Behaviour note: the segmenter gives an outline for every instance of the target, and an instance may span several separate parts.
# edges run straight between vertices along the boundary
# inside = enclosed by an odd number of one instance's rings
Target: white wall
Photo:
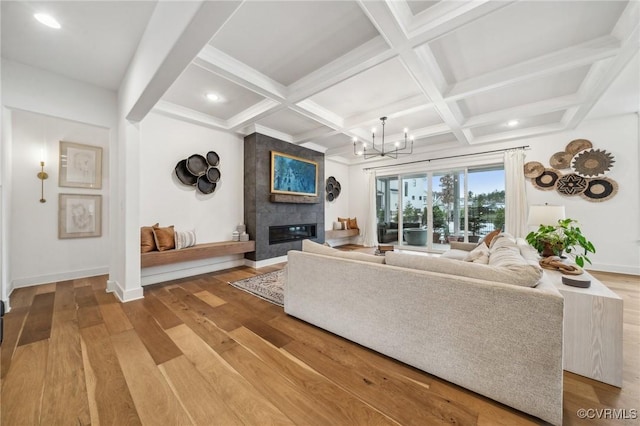
[[[353,218],[354,216],[350,215],[349,206],[349,200],[352,192],[349,180],[349,166],[327,159],[325,161],[325,182],[320,183],[320,191],[325,201],[325,229],[329,230],[332,229],[333,222],[337,221],[338,217],[349,217]],[[339,197],[330,202],[326,198],[326,188],[325,190],[326,181],[331,175],[341,184],[341,191]]]
[[[243,202],[244,174],[244,142],[240,136],[173,119],[151,112],[140,124],[141,143],[140,148],[140,226],[149,226],[159,222],[161,227],[174,225],[175,230],[195,230],[197,243],[229,241],[236,226],[244,221]],[[179,161],[195,154],[205,155],[209,150],[219,154],[221,178],[215,191],[211,194],[205,195],[198,192],[192,187],[184,185],[175,177],[174,168]],[[142,270],[142,284],[145,285],[245,264],[242,255],[232,255],[181,264],[178,271],[175,266],[146,268]]]
[[[68,120],[67,124],[74,125],[83,123],[100,128],[99,135],[108,134],[106,147],[112,134],[109,129],[115,129],[117,121],[116,96],[115,92],[80,82],[33,67],[2,59],[1,72],[3,116],[9,117],[14,112],[28,111]],[[28,212],[10,206],[12,200],[28,194],[21,185],[38,185],[37,172],[39,148],[35,158],[27,147],[18,147],[13,141],[12,128],[2,130],[2,154],[5,167],[10,160],[13,166],[3,168],[2,175],[4,203],[2,207],[3,224],[2,247],[4,252],[2,289],[1,293],[4,301],[13,288],[13,281],[18,285],[36,284],[45,280],[54,281],[87,274],[103,273],[106,263],[99,254],[108,243],[108,231],[105,227],[102,239],[86,239],[78,245],[91,244],[84,252],[95,254],[88,262],[78,262],[85,257],[76,258],[74,248],[66,253],[70,259],[67,263],[54,265],[47,260],[32,271],[24,272],[21,259],[16,266],[23,268],[12,272],[13,261],[19,254],[13,251],[12,242],[20,235],[16,229],[11,211],[17,216],[30,215],[34,207],[29,205]],[[46,214],[53,222],[53,228],[49,229],[49,225],[31,241],[31,251],[24,257],[34,265],[49,256],[33,253],[48,253],[45,249],[56,244],[48,239],[52,231],[57,241],[57,208]],[[45,208],[57,206],[57,171],[47,168],[51,177],[45,184],[51,197]],[[103,209],[108,203],[108,183],[103,188]],[[107,178],[108,151],[103,156],[103,173]],[[21,182],[12,175],[28,173],[28,181]],[[12,163],[23,155],[29,155],[29,162]],[[36,193],[31,188],[28,192],[29,201],[34,194],[37,205],[39,186]],[[53,161],[57,148],[57,144],[54,149],[47,150]],[[19,170],[22,164],[30,164],[28,172]],[[2,121],[5,127],[12,126],[12,120],[8,119]],[[57,274],[66,267],[63,277]],[[38,140],[42,141],[42,133],[38,132]],[[11,149],[17,150],[15,160]],[[57,162],[50,165],[57,170]],[[43,226],[36,222],[32,227]],[[102,217],[108,223],[107,216]],[[45,246],[39,246],[43,240]]]
[[[531,149],[526,152],[526,161],[539,161],[548,166],[550,156],[556,152],[561,151],[571,140],[580,138],[589,139],[595,148],[604,149],[611,153],[615,158],[614,166],[608,176],[619,183],[619,193],[610,200],[599,203],[590,202],[578,197],[564,197],[553,191],[539,191],[527,181],[526,188],[529,205],[549,203],[566,205],[566,216],[580,221],[581,228],[590,241],[594,243],[598,253],[589,256],[593,263],[589,269],[635,274],[640,274],[640,201],[639,126],[637,113],[583,122],[577,129],[550,135],[518,140],[503,144],[504,148],[526,145],[530,145]],[[350,191],[349,208],[350,214],[365,218],[367,206],[366,191]],[[367,188],[367,176],[362,170],[366,165],[353,165],[349,171],[349,183],[352,188]],[[476,157],[460,158],[460,165]],[[427,166],[431,169],[439,167],[437,162],[432,162]],[[501,146],[493,144],[487,149],[497,149]],[[439,152],[436,156],[443,156],[448,154]]]
[[[99,126],[115,129],[117,121],[116,98],[116,93],[108,90],[74,80],[36,68],[3,59],[2,64],[2,104],[7,108],[29,111]]]
[[[174,225],[177,230],[195,229],[198,243],[231,240],[231,234],[237,225],[243,222],[243,139],[239,136],[169,118],[152,112],[141,123],[140,176],[140,226],[153,224],[159,222],[161,226]],[[219,154],[221,178],[214,193],[205,196],[191,187],[181,184],[175,176],[174,169],[177,163],[193,154],[205,155],[209,151],[215,151]]]
[[[639,147],[637,113],[585,122],[576,130],[520,141],[531,146],[531,150],[526,153],[526,161],[539,161],[548,167],[550,156],[559,151],[563,151],[567,143],[574,139],[582,138],[590,140],[596,149],[603,149],[611,153],[616,159],[611,170],[607,175],[618,183],[619,190],[616,196],[604,202],[590,202],[578,197],[563,197],[555,191],[542,191],[535,188],[530,183],[526,183],[527,197],[530,205],[547,203],[565,206],[566,216],[578,220],[584,233],[597,249],[597,253],[589,256],[593,263],[592,269],[616,272],[640,274],[640,248],[637,242],[640,238],[640,218],[638,194],[638,187],[640,183],[639,165],[637,161]]]
[[[9,241],[9,248],[11,279],[13,287],[18,287],[106,273],[108,269],[108,244],[109,232],[107,219],[109,179],[108,168],[104,167],[109,154],[109,130],[103,128],[23,111],[12,111],[12,188],[10,201],[11,233]],[[59,141],[67,141],[103,147],[102,190],[58,187]],[[58,239],[58,195],[61,193],[102,195],[102,236],[90,238]],[[43,147],[45,151],[45,171],[50,177],[44,181],[44,203],[39,202],[41,194],[41,182],[36,175],[40,170],[39,163]]]

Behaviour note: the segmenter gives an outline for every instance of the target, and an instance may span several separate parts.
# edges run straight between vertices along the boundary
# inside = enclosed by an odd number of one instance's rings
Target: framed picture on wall
[[[97,237],[101,236],[102,195],[76,194],[59,194],[59,212],[58,233],[59,239],[76,238]]]
[[[271,193],[278,194],[286,194],[295,195],[314,196],[318,196],[317,186],[318,166],[317,162],[312,161],[282,153],[273,151],[271,153]]]
[[[102,148],[96,146],[60,141],[59,168],[59,187],[72,187],[98,189],[102,189]]]

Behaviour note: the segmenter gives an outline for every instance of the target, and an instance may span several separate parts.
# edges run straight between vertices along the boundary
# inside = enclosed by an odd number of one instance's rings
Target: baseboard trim
[[[56,282],[97,276],[102,275],[106,275],[109,273],[109,269],[106,265],[105,267],[100,267],[82,270],[50,274],[16,279],[12,280],[11,285],[11,291],[16,288],[28,287],[36,285],[45,284]]]
[[[143,289],[140,287],[131,290],[127,290],[123,288],[121,284],[117,281],[113,280],[107,280],[107,292],[113,292],[120,301],[124,303],[131,301],[140,299],[144,298]]]
[[[287,254],[283,256],[277,257],[258,261],[254,261],[249,259],[244,259],[244,265],[252,268],[256,269],[280,263],[287,262],[288,260]]]
[[[589,271],[597,271],[615,273],[630,275],[640,275],[640,266],[613,265],[607,264],[602,264],[594,263],[593,265],[585,264],[585,268]]]

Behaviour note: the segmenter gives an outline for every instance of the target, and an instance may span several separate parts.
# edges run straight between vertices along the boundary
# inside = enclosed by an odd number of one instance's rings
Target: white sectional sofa
[[[284,304],[285,312],[324,329],[446,380],[554,424],[562,424],[562,374],[563,298],[553,285],[544,277],[536,262],[528,261],[526,242],[517,244],[504,238],[489,254],[489,260],[494,257],[498,266],[400,252],[388,252],[385,257],[336,250],[307,241],[303,242],[303,251],[289,251]]]

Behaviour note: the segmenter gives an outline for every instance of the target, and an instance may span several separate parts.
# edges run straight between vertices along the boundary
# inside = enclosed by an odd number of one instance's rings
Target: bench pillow
[[[175,249],[181,249],[194,246],[196,243],[196,236],[194,230],[189,230],[187,231],[175,231],[174,239],[175,241]]]
[[[541,269],[532,266],[528,264],[521,265],[519,268],[512,268],[493,266],[470,262],[461,262],[457,260],[420,255],[415,255],[404,253],[386,252],[385,257],[388,265],[434,272],[471,278],[475,278],[484,280],[535,288],[542,275]]]
[[[374,263],[385,264],[385,256],[377,256],[369,254],[352,251],[344,251],[322,245],[307,239],[302,241],[302,251],[305,252],[354,260],[364,261]]]
[[[167,227],[163,227],[153,226],[153,232],[156,245],[159,251],[163,251],[173,249],[175,248],[174,225]]]
[[[153,233],[153,228],[160,225],[157,223],[151,226],[145,226],[141,227],[141,253],[151,252],[152,251],[156,251],[157,249]]]

